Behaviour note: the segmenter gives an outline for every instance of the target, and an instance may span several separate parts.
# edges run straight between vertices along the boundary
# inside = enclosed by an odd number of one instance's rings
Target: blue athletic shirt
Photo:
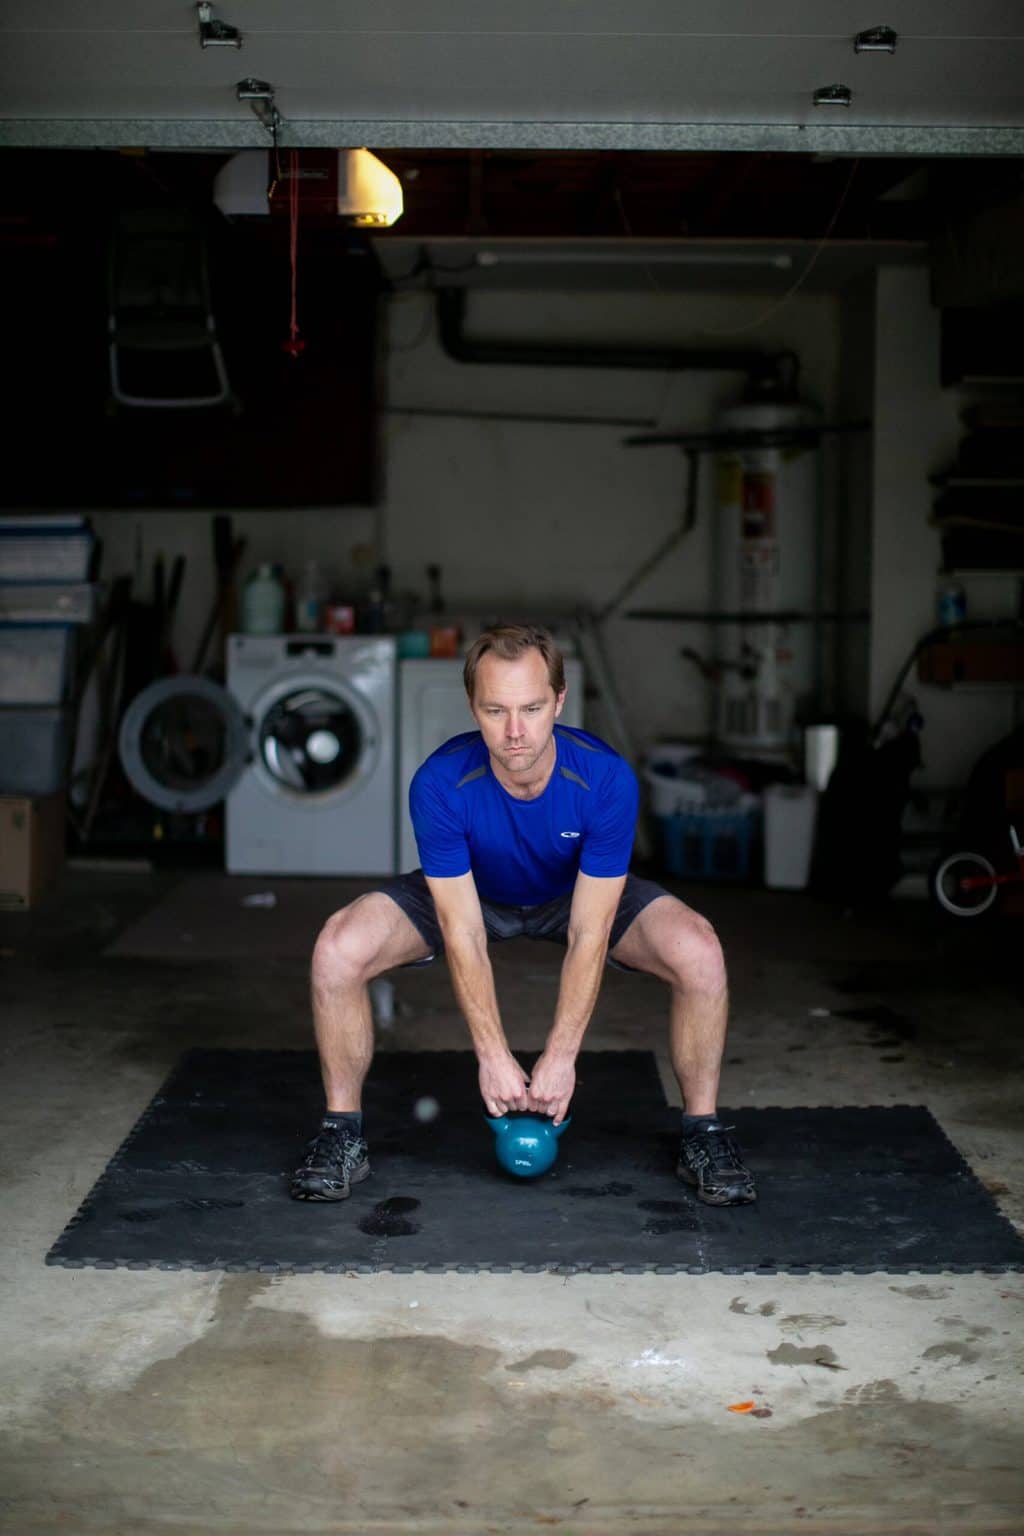
[[[410,811],[423,871],[430,877],[458,877],[472,871],[479,897],[502,906],[538,906],[570,891],[580,870],[589,875],[610,878],[627,874],[640,802],[636,777],[630,765],[602,740],[584,731],[555,725],[554,736],[557,759],[545,791],[532,800],[518,799],[503,788],[491,770],[489,752],[479,732],[463,733],[447,741],[426,759],[413,778],[409,794]]]

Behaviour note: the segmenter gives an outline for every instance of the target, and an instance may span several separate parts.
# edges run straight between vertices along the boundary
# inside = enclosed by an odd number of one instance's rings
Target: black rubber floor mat
[[[282,1271],[492,1271],[890,1273],[1021,1269],[1024,1244],[925,1108],[761,1108],[724,1111],[760,1186],[757,1205],[722,1209],[703,1206],[674,1176],[679,1114],[665,1103],[654,1057],[648,1052],[582,1052],[572,1118],[553,1169],[537,1180],[520,1181],[500,1171],[482,1113],[472,1052],[380,1053],[373,1065],[364,1108],[374,1174],[337,1205],[292,1202],[287,1179],[318,1123],[322,1100],[315,1055],[303,1052],[194,1051],[185,1057],[155,1098],[46,1259],[62,1266]]]

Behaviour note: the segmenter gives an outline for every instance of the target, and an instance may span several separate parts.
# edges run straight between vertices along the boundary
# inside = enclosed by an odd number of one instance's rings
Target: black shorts
[[[525,907],[506,906],[480,900],[488,940],[497,942],[520,937],[546,940],[566,945],[572,898],[572,891],[543,904]],[[430,955],[410,964],[418,966],[429,964],[445,950],[433,900],[422,870],[418,869],[381,884],[375,888],[390,897],[410,920],[431,951]],[[667,892],[655,882],[628,874],[609,937],[609,952],[614,948],[639,913],[650,903]],[[635,969],[612,960],[609,953],[608,963],[621,970]]]

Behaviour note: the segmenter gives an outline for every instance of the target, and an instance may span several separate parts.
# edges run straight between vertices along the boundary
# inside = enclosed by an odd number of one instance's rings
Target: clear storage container
[[[58,705],[66,698],[72,671],[76,630],[66,625],[0,625],[0,705]]]
[[[86,583],[60,583],[0,582],[0,623],[38,623],[83,624],[90,623],[94,618],[96,602],[96,586]]]
[[[87,580],[95,537],[81,518],[0,517],[0,581],[35,582],[82,582]]]
[[[663,865],[669,873],[679,878],[718,882],[741,882],[751,877],[757,847],[760,817],[757,797],[745,794],[735,808],[681,812],[655,817]]]
[[[0,709],[0,793],[34,796],[54,794],[65,786],[68,736],[68,715],[59,708],[14,709]]]

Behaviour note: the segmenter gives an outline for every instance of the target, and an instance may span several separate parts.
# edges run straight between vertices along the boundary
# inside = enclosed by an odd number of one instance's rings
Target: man
[[[410,787],[410,808],[423,868],[363,896],[330,918],[316,942],[312,971],[313,1008],[328,1111],[290,1185],[294,1199],[339,1200],[371,1172],[361,1115],[361,1089],[372,1058],[374,1029],[367,984],[394,967],[427,962],[443,949],[478,1060],[480,1094],[489,1115],[530,1109],[563,1123],[574,1091],[576,1059],[596,1002],[605,963],[655,974],[670,986],[670,1055],[685,1106],[677,1174],[710,1205],[741,1204],[756,1200],[755,1184],[715,1111],[727,1019],[727,980],[721,949],[709,923],[655,883],[628,874],[638,806],[637,780],[628,764],[598,737],[556,725],[565,697],[563,660],[549,633],[536,625],[502,625],[484,631],[466,656],[464,674],[469,706],[479,730],[451,738],[422,764]],[[529,1076],[515,1059],[503,1030],[487,943],[518,936],[555,940],[566,946],[554,1020],[541,1056]]]

